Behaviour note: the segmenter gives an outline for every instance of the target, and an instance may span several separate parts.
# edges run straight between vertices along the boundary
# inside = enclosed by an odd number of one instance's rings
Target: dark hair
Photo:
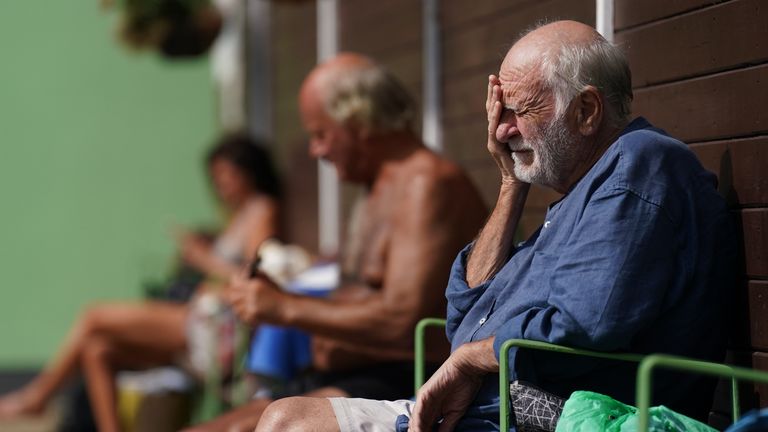
[[[206,162],[209,167],[215,161],[221,159],[227,160],[240,169],[255,189],[276,199],[281,197],[281,185],[269,152],[264,141],[255,139],[245,134],[230,134],[220,138],[215,147],[210,150],[206,158]]]

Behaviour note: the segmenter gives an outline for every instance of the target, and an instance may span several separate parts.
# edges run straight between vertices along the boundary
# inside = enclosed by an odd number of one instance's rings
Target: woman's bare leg
[[[86,330],[87,315],[89,311],[85,311],[79,318],[68,334],[62,347],[57,355],[44,369],[40,374],[24,387],[5,396],[0,399],[0,418],[6,418],[21,415],[38,414],[43,410],[53,394],[74,374],[78,367],[79,359]]]
[[[117,405],[116,390],[114,377],[115,373],[112,362],[115,356],[115,347],[107,340],[96,336],[86,343],[83,352],[81,365],[86,382],[92,411],[97,428],[101,432],[117,432],[120,428],[119,421],[116,410]]]
[[[113,432],[119,430],[115,382],[115,373],[121,369],[142,369],[172,362],[186,347],[185,323],[187,306],[165,303],[148,303],[137,305],[118,305],[91,317],[96,330],[86,343],[82,357],[82,366],[96,423],[99,431]]]
[[[0,418],[39,413],[54,394],[80,367],[86,347],[96,338],[102,345],[107,341],[112,349],[124,351],[126,363],[117,366],[124,367],[142,367],[169,361],[173,359],[174,354],[181,352],[187,347],[184,325],[186,317],[186,306],[174,304],[159,303],[111,304],[93,307],[87,310],[76,323],[57,357],[31,382],[22,389],[0,399]],[[91,398],[102,398],[108,393],[114,395],[114,384],[107,386],[96,386],[108,391],[96,391]],[[95,390],[89,382],[89,391]],[[141,354],[138,358],[134,355],[137,351]],[[119,347],[130,348],[126,350]]]

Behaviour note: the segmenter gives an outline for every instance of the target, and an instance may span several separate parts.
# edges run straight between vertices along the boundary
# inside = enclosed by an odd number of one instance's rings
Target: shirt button
[[[486,322],[486,318],[484,318],[486,317],[482,318],[479,320],[479,324],[482,325]]]

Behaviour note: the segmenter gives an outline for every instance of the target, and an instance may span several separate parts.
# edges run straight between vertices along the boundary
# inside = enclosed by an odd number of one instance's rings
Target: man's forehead
[[[519,67],[507,67],[503,64],[498,74],[501,89],[505,92],[515,92],[530,86],[540,83],[543,78],[540,69],[537,64],[529,64]]]
[[[499,74],[499,78],[502,83],[523,80],[535,80],[534,75],[539,75],[542,57],[551,48],[551,44],[547,43],[540,38],[533,35],[528,35],[513,45],[506,54],[500,66]]]

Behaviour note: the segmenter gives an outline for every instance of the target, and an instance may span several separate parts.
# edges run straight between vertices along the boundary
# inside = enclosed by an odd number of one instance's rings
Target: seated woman
[[[157,301],[108,304],[90,307],[77,320],[59,353],[35,379],[21,389],[0,398],[0,419],[40,413],[56,392],[70,377],[79,372],[84,375],[98,431],[106,432],[119,430],[116,408],[115,372],[125,369],[140,369],[171,363],[185,353],[187,347],[186,324],[189,306],[185,304]],[[267,151],[261,146],[244,135],[225,136],[207,155],[207,167],[216,197],[227,214],[225,227],[212,243],[199,235],[184,231],[178,234],[180,254],[186,263],[208,276],[210,280],[226,280],[241,268],[242,263],[252,258],[259,245],[278,233],[279,183]]]

